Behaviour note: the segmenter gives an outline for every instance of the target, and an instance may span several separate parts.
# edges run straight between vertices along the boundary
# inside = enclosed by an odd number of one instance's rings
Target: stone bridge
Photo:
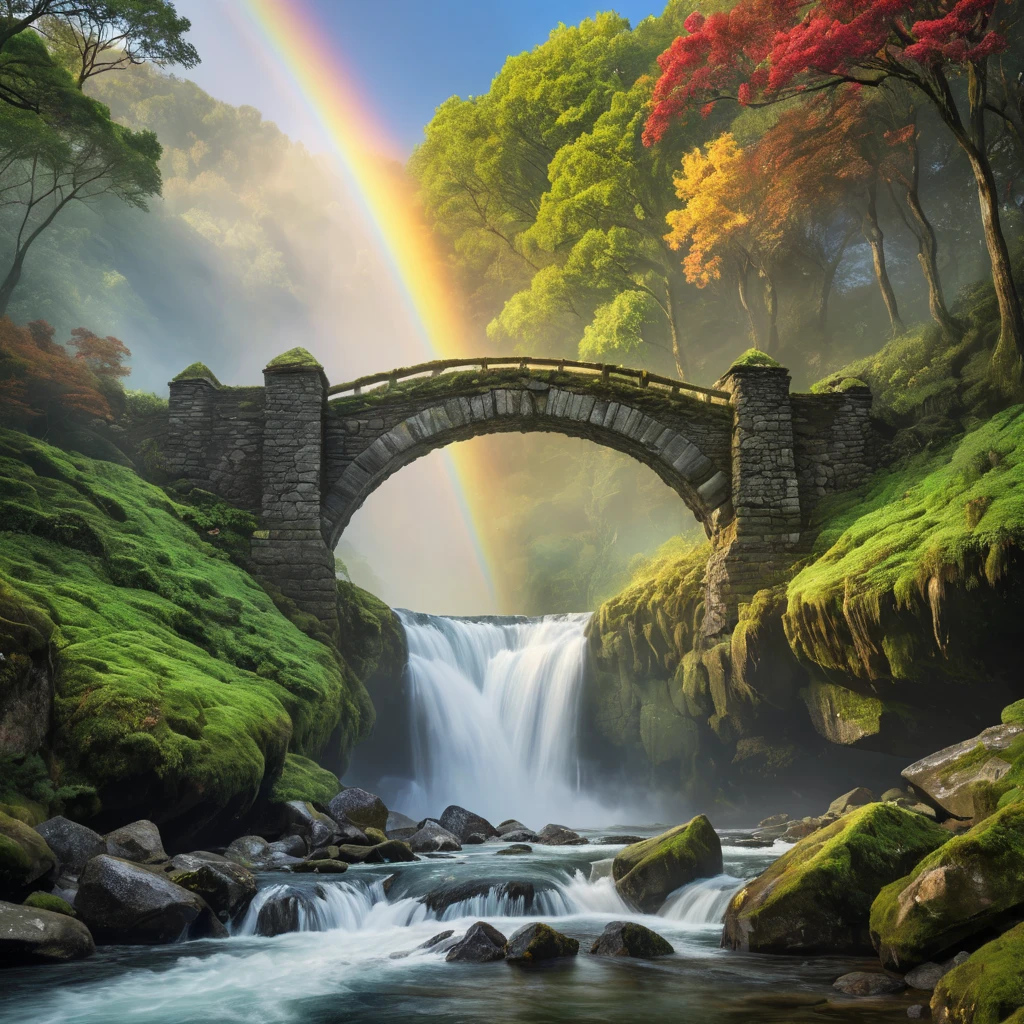
[[[172,380],[164,456],[170,472],[259,515],[262,524],[252,540],[253,572],[333,629],[337,627],[333,550],[353,514],[382,482],[409,463],[439,447],[489,433],[543,431],[581,437],[625,453],[650,467],[688,505],[715,544],[708,570],[704,633],[712,636],[734,625],[739,605],[792,561],[818,499],[862,482],[871,465],[870,391],[862,387],[824,395],[790,394],[788,371],[778,366],[734,365],[712,390],[622,367],[548,359],[446,360],[398,370],[331,387],[320,365],[303,349],[293,349],[265,367],[263,387],[224,387],[199,363]]]

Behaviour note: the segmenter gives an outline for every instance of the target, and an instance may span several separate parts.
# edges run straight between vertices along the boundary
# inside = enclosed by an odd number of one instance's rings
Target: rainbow
[[[410,184],[401,171],[403,159],[392,139],[388,137],[366,96],[340,62],[338,54],[329,47],[306,0],[247,0],[239,7],[269,56],[298,94],[333,146],[334,151],[398,284],[422,342],[426,359],[471,355],[471,335],[460,306],[458,289],[454,287],[429,227],[425,224]],[[478,492],[483,462],[471,453],[446,449],[446,463],[460,509],[473,542],[481,574],[493,598],[495,594],[493,577],[477,523],[483,519],[483,510],[474,512],[468,497]]]

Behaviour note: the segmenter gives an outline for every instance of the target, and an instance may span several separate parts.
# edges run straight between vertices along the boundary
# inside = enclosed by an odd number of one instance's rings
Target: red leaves
[[[730,12],[709,15],[693,14],[684,22],[689,35],[678,37],[658,60],[663,72],[654,89],[652,109],[645,128],[644,143],[651,146],[692,104],[704,108],[725,97],[746,104],[771,100],[848,81],[871,81],[895,71],[905,74],[909,64],[934,68],[980,62],[1006,49],[1007,41],[993,17],[998,5],[1011,6],[1013,0],[937,0],[926,4],[916,0],[819,0],[809,6],[801,0],[740,0]],[[934,17],[918,18],[924,7]]]
[[[75,358],[83,361],[96,376],[121,377],[131,374],[131,369],[123,364],[122,360],[131,356],[130,350],[116,337],[109,336],[101,338],[88,329],[79,327],[72,330],[70,345],[77,350]]]

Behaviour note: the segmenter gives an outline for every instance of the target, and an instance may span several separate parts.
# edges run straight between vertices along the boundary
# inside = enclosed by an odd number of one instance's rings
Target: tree
[[[116,380],[130,374],[132,370],[122,362],[132,354],[120,340],[112,336],[100,337],[88,329],[79,327],[72,330],[70,344],[76,351],[75,358],[84,363],[93,374],[100,378]]]
[[[770,103],[851,83],[878,89],[892,80],[905,83],[927,98],[968,159],[974,176],[1001,320],[1001,332],[995,357],[1002,366],[1024,357],[1024,314],[1013,280],[1007,244],[1000,225],[998,188],[988,153],[986,134],[990,64],[1007,46],[1006,38],[1019,16],[1019,5],[1009,0],[932,0],[925,4],[908,0],[765,0],[742,0],[729,12],[704,17],[696,12],[686,21],[687,36],[680,36],[658,60],[662,69],[646,131],[647,142],[657,142],[669,124],[693,104],[713,104],[725,98],[744,104]],[[960,110],[952,80],[962,75],[967,80],[966,114]]]
[[[162,151],[154,133],[147,131],[134,132],[112,122],[106,108],[72,87],[64,91],[65,103],[58,118],[0,105],[0,217],[10,233],[9,265],[0,287],[0,316],[4,313],[21,278],[30,247],[70,203],[91,203],[108,196],[144,210],[147,198],[160,192],[161,180],[157,163]],[[20,37],[18,45],[43,47],[38,41]]]
[[[674,177],[677,197],[685,201],[685,206],[668,214],[669,233],[665,237],[672,249],[688,249],[682,264],[687,281],[702,289],[729,272],[737,283],[740,302],[748,316],[752,341],[769,354],[778,353],[779,341],[777,322],[778,304],[774,266],[785,242],[779,210],[769,211],[765,200],[765,178],[757,173],[749,157],[731,133],[724,133],[708,144],[704,153],[698,147],[683,157],[681,173]],[[759,343],[757,325],[748,292],[749,275],[752,270],[762,279],[768,325],[765,340]]]

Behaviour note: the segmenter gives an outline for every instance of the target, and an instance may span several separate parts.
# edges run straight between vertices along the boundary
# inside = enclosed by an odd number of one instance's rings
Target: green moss
[[[43,839],[34,829],[24,822],[0,812],[0,899],[7,899],[55,868],[56,859]]]
[[[948,839],[949,833],[922,816],[908,812],[892,805],[873,803],[850,813],[799,842],[733,898],[726,916],[726,939],[753,951],[776,952],[852,952],[870,949],[868,928],[871,905],[879,891]]]
[[[322,369],[321,364],[303,347],[294,347],[271,360],[267,365],[268,369],[297,366]]]
[[[1024,958],[1024,924],[1021,924],[976,950],[967,961],[941,978],[936,987],[931,1002],[933,1019],[947,1021],[951,1024],[997,1024],[1021,1020],[1019,1012],[1024,1006],[1024,973],[1020,970]]]
[[[200,379],[208,379],[215,385],[220,386],[220,382],[208,367],[201,362],[198,361],[191,364],[172,379],[176,382],[180,381]]]
[[[77,916],[71,905],[61,898],[46,892],[34,891],[23,901],[23,905],[60,914],[71,917]]]
[[[321,767],[314,760],[290,753],[286,757],[281,774],[272,788],[270,798],[271,802],[283,803],[294,800],[312,803],[327,804],[341,789],[337,776]]]
[[[198,802],[242,811],[282,768],[286,751],[316,757],[334,734],[341,757],[365,730],[366,693],[333,649],[304,635],[276,609],[268,594],[207,536],[206,522],[225,523],[222,503],[183,505],[125,468],[62,452],[20,434],[0,431],[0,625],[18,640],[14,649],[28,651],[47,630],[55,669],[56,778],[62,787],[83,786],[133,799],[132,809],[142,816],[169,799],[186,808]],[[32,528],[31,518],[8,514],[11,507],[46,517],[51,508],[77,520],[95,543],[83,544]]]
[[[872,907],[870,923],[873,942],[886,966],[901,970],[933,958],[992,925],[1004,914],[1024,902],[1024,878],[1019,867],[1024,860],[1024,804],[1014,803],[1003,807],[962,835],[950,839],[944,846],[920,860],[911,872],[882,889]]]
[[[730,368],[745,367],[754,367],[752,366],[778,368],[782,365],[768,354],[755,348],[750,348],[733,361]]]
[[[1019,700],[1004,708],[1001,715],[1001,720],[1003,724],[1024,724],[1024,700]]]
[[[406,661],[406,643],[404,630],[400,621],[388,605],[372,594],[345,580],[339,580],[337,585],[339,618],[342,635],[345,639],[345,659],[359,678],[365,681],[379,670],[399,675]]]

